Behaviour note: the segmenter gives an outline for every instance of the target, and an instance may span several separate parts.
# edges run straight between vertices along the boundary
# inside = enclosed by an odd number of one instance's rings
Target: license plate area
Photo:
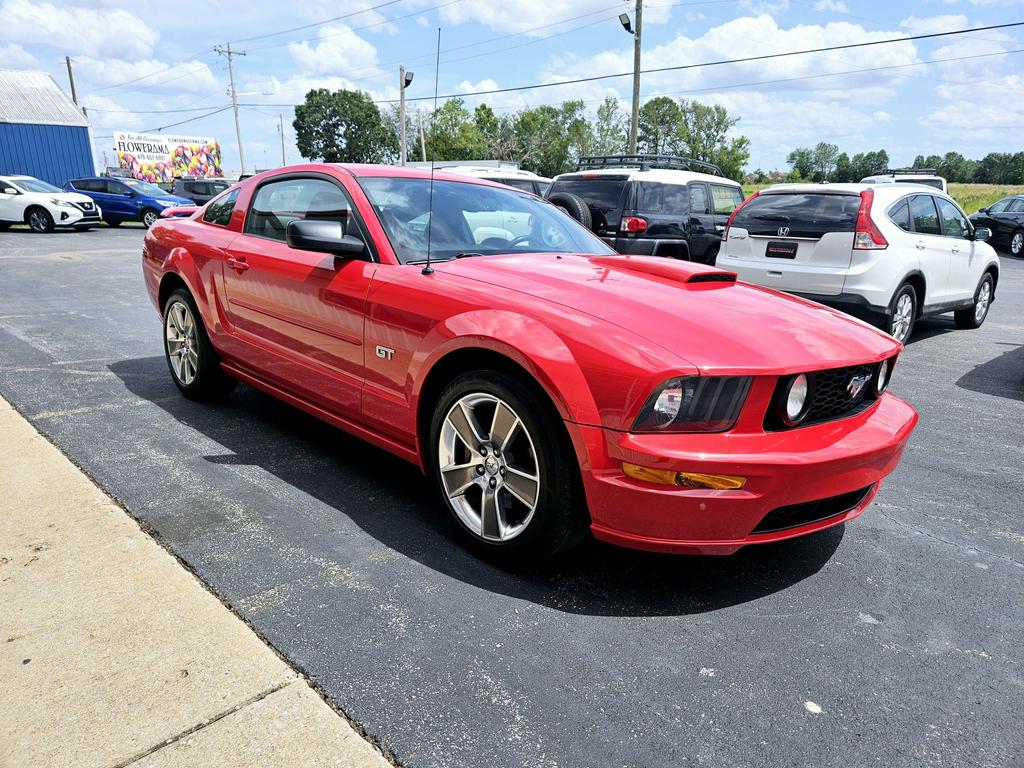
[[[767,244],[765,255],[769,258],[795,259],[799,244],[790,242],[773,242]]]

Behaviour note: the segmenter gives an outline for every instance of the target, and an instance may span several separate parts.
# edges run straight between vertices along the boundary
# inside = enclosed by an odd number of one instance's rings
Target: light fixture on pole
[[[637,154],[637,140],[640,92],[641,46],[642,18],[642,0],[636,0],[635,7],[635,15],[636,25],[634,30],[629,17],[627,13],[619,14],[619,20],[625,31],[634,36],[634,65],[631,122],[629,136],[629,154]]]
[[[399,112],[400,136],[400,163],[402,166],[406,165],[407,153],[406,120],[405,97],[405,90],[413,82],[414,72],[405,72],[404,65],[400,65],[400,108]]]

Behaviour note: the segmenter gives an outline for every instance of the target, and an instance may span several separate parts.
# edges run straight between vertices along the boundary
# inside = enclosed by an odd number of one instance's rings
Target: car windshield
[[[149,196],[166,196],[166,192],[155,185],[142,181],[134,179],[123,179],[122,182],[132,190],[142,195]]]
[[[589,231],[555,207],[533,196],[510,189],[486,186],[470,182],[434,181],[431,216],[431,184],[428,178],[371,177],[360,179],[360,183],[371,203],[399,259],[405,264],[426,261],[429,241],[431,259],[440,261],[466,256],[534,252],[565,252],[602,255],[614,252]]]
[[[231,186],[228,182],[220,181],[210,181],[206,182],[211,186],[212,194],[218,194],[223,191],[227,189]]]
[[[60,188],[35,178],[19,178],[10,180],[14,184],[26,192],[39,193],[57,193],[62,191]]]

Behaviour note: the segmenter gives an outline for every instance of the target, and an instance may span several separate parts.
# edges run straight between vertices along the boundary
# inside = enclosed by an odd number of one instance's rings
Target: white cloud
[[[942,86],[939,90],[940,94],[949,101],[920,118],[919,123],[925,130],[925,134],[938,144],[954,144],[956,149],[969,156],[978,156],[1000,148],[1013,149],[1024,121],[1024,98],[987,98],[979,95],[975,84]],[[1024,93],[1024,75],[1014,73],[986,81],[985,88],[995,94]]]
[[[831,11],[829,12],[843,13],[847,13],[848,9],[845,3],[841,0],[817,0],[814,4],[814,9],[820,12]]]
[[[0,67],[4,67],[16,69],[30,68],[37,64],[36,58],[19,44],[13,43],[12,44],[0,46]]]
[[[968,26],[967,16],[963,14],[948,14],[926,17],[911,16],[902,20],[899,25],[914,34],[928,34],[946,32],[952,30],[963,29]]]
[[[872,113],[872,117],[876,122],[881,123],[888,123],[892,121],[892,117],[890,113],[883,111],[879,110]]]
[[[3,23],[0,27],[0,42],[10,41],[23,45],[39,45],[71,55],[103,55],[116,50],[120,56],[141,57],[151,53],[159,37],[158,33],[135,15],[125,10],[95,10],[91,8],[57,7],[50,3],[25,0],[5,0],[0,10]]]
[[[144,94],[146,98],[164,95],[200,95],[214,99],[224,92],[221,82],[207,63],[197,60],[173,64],[155,59],[132,61],[116,58],[95,58],[83,56],[76,59],[76,79],[93,90],[124,84],[124,93]],[[120,93],[117,87],[111,89],[112,93]]]
[[[466,2],[447,5],[440,9],[441,18],[453,24],[459,24],[475,21],[499,33],[526,33],[534,37],[543,37],[598,20],[603,12],[607,13],[610,25],[618,23],[613,20],[621,11],[630,12],[630,8],[610,9],[607,0],[549,0],[543,3],[532,0],[506,0],[502,2]],[[663,23],[670,18],[671,4],[664,4],[645,7],[643,19],[645,25]]]
[[[378,55],[374,46],[353,32],[347,25],[333,24],[321,28],[315,45],[306,42],[289,44],[288,49],[295,64],[306,74],[329,74],[347,72],[358,69],[361,78],[374,76],[377,72]]]

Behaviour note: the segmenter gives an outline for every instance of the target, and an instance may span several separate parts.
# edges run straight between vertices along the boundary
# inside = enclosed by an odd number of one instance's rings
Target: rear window
[[[752,199],[740,209],[733,221],[733,226],[745,229],[752,235],[801,237],[817,239],[828,233],[841,232],[854,232],[861,198],[855,194],[783,193],[779,194],[763,194]],[[784,235],[780,229],[789,229]]]
[[[924,178],[916,178],[898,177],[897,180],[900,183],[910,183],[928,186],[934,188],[941,190],[943,189],[942,181],[938,179]]]
[[[639,182],[636,186],[636,211],[644,213],[684,216],[687,214],[689,205],[687,187],[683,185],[669,184],[650,182]]]
[[[628,177],[624,176],[602,176],[593,178],[575,177],[556,180],[550,190],[550,194],[555,194],[560,192],[573,194],[583,199],[591,209],[606,213],[614,211],[618,208]]]

